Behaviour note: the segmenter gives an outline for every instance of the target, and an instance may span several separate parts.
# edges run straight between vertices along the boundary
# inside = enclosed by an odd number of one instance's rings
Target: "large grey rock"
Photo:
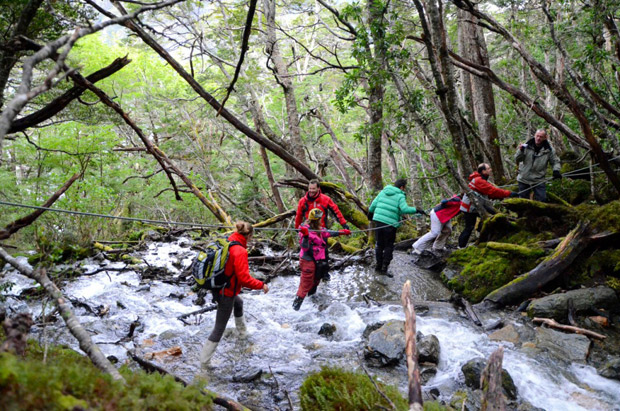
[[[565,321],[568,314],[567,304],[569,299],[572,299],[574,308],[577,313],[582,312],[586,312],[594,308],[604,308],[609,309],[618,306],[618,298],[614,290],[605,286],[600,286],[594,288],[582,289],[569,291],[565,293],[550,295],[533,301],[527,308],[527,312],[530,317],[540,317],[553,318],[559,321]]]
[[[612,379],[620,380],[620,358],[614,358],[606,363],[598,369],[599,374],[604,377]]]
[[[538,348],[546,348],[550,353],[558,358],[571,362],[576,361],[585,362],[589,352],[590,344],[590,340],[585,335],[572,334],[568,334],[548,328],[539,327],[536,333],[536,344]]]
[[[519,342],[519,335],[517,331],[512,324],[510,324],[498,330],[497,330],[489,335],[489,339],[495,341],[507,341],[516,344]]]
[[[438,338],[434,335],[427,335],[429,336],[424,336],[418,339],[416,346],[418,351],[418,361],[421,363],[430,363],[437,364],[439,363],[440,347]]]
[[[367,346],[365,348],[365,358],[374,366],[384,366],[397,364],[403,356],[405,350],[404,321],[393,320],[387,322],[377,330],[373,331],[369,334]]]
[[[480,389],[480,378],[487,362],[484,358],[474,358],[463,365],[461,369],[465,377],[465,384],[472,389]],[[509,400],[515,400],[517,396],[517,389],[511,376],[505,369],[502,369],[502,386],[504,394]]]

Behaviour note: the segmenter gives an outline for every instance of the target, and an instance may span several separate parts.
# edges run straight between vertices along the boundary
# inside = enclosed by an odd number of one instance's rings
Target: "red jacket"
[[[265,284],[261,281],[256,279],[251,276],[249,271],[247,247],[247,238],[239,233],[234,233],[227,239],[230,241],[236,241],[240,243],[240,246],[234,245],[229,248],[229,256],[225,268],[225,274],[231,278],[230,284],[221,291],[226,297],[233,297],[239,294],[242,287],[253,289],[262,289]]]
[[[452,198],[442,200],[439,205],[433,208],[436,216],[442,224],[444,224],[449,221],[460,212],[461,202],[461,198],[455,194]]]
[[[490,183],[477,172],[473,172],[468,178],[469,180],[469,188],[487,198],[494,199],[503,199],[510,196],[511,191],[502,189],[497,187],[491,183]],[[467,194],[465,195],[462,202],[461,209],[463,211],[469,212],[472,204]]]
[[[321,220],[321,227],[325,228],[327,215],[330,210],[336,215],[338,222],[342,225],[346,224],[346,221],[339,209],[337,205],[333,202],[331,198],[323,194],[319,191],[316,197],[312,198],[307,194],[302,197],[299,201],[295,221],[295,229],[298,229],[301,224],[306,220],[310,210],[314,208],[320,208],[323,212],[323,216]]]

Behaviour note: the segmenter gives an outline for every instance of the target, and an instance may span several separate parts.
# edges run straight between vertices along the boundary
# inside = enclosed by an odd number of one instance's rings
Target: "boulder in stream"
[[[397,364],[403,356],[405,351],[404,321],[392,320],[387,322],[377,330],[370,332],[364,355],[371,365],[376,367],[380,367]]]
[[[607,378],[618,380],[620,380],[620,358],[613,358],[604,364],[597,370],[600,375]]]
[[[328,323],[324,323],[321,327],[318,333],[318,334],[323,336],[329,339],[329,338],[333,336],[336,331],[336,327],[334,324]]]
[[[480,378],[487,362],[485,358],[474,358],[463,365],[461,368],[465,378],[465,384],[469,387],[476,390],[480,388]],[[502,386],[504,394],[508,399],[513,400],[517,399],[517,389],[510,374],[504,369],[502,369]]]
[[[421,363],[428,363],[437,364],[439,363],[440,347],[438,338],[434,335],[429,335],[427,336],[422,336],[421,338],[417,338],[418,340],[416,346],[418,353],[418,361]]]
[[[533,317],[539,317],[552,318],[563,323],[567,318],[568,312],[568,300],[571,299],[576,313],[587,312],[596,309],[604,308],[608,309],[617,307],[619,302],[614,290],[605,286],[569,291],[565,293],[551,295],[532,301],[527,309],[528,316]]]
[[[572,362],[574,361],[585,362],[589,353],[590,345],[590,340],[585,335],[569,334],[543,327],[538,327],[536,334],[536,344],[538,348],[545,348],[553,355],[560,359]]]

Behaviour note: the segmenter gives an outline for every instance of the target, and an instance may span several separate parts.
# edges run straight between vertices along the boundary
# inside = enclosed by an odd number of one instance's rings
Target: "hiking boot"
[[[318,284],[314,286],[310,289],[310,290],[307,295],[310,296],[314,295],[315,294],[317,290]]]
[[[394,277],[393,274],[389,273],[386,268],[386,270],[383,270],[379,273],[382,275],[386,276],[390,278],[393,278]]]
[[[297,296],[296,296],[294,300],[292,305],[294,310],[298,312],[303,302],[304,298]]]
[[[327,282],[329,282],[331,279],[331,275],[329,273],[325,273],[322,278],[322,281]]]
[[[235,323],[239,338],[242,339],[247,339],[248,337],[247,328],[244,320],[244,316],[240,316],[242,317],[235,317]]]
[[[422,251],[416,248],[413,248],[413,251],[410,253],[413,255],[419,255],[423,252]]]
[[[220,342],[214,342],[207,340],[203,346],[201,351],[200,358],[201,369],[207,369],[210,365],[210,361],[219,343]]]

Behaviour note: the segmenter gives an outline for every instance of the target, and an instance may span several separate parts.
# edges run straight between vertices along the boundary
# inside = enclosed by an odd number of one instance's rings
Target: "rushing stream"
[[[426,397],[432,391],[440,400],[449,401],[453,393],[464,386],[461,365],[475,357],[487,357],[500,346],[504,346],[504,368],[512,375],[520,398],[544,410],[620,410],[620,382],[600,377],[593,367],[576,363],[567,363],[543,353],[515,347],[512,343],[491,341],[486,333],[445,302],[450,293],[433,273],[416,268],[405,253],[397,253],[391,268],[396,274],[395,278],[376,277],[369,267],[354,265],[333,273],[331,282],[320,286],[317,295],[306,299],[298,313],[291,308],[299,276],[277,277],[270,284],[270,292],[248,291],[242,293],[250,338],[241,342],[235,335],[232,320],[212,361],[212,368],[206,376],[208,388],[253,407],[266,409],[287,408],[290,400],[297,410],[299,404],[298,390],[306,375],[328,364],[359,371],[364,345],[362,334],[368,325],[392,319],[405,320],[399,302],[403,282],[411,280],[418,313],[417,329],[426,335],[433,334],[439,338],[441,351],[438,372],[424,387]],[[214,324],[215,311],[186,318],[186,324],[175,317],[201,308],[191,302],[196,298],[189,286],[144,279],[134,271],[105,271],[92,275],[85,275],[64,285],[63,291],[68,297],[79,299],[91,306],[110,310],[100,317],[79,306],[74,311],[106,355],[128,362],[126,349],[134,349],[141,356],[179,346],[181,355],[156,357],[152,360],[171,372],[192,381],[200,371],[198,358],[201,346]],[[134,254],[154,267],[164,267],[175,277],[192,262],[191,240],[182,238],[173,243],[152,243],[146,251]],[[17,298],[21,291],[34,285],[32,281],[7,268],[3,281],[14,282],[6,303],[9,312],[28,310],[36,317],[41,314],[42,303]],[[33,333],[41,342],[64,343],[77,349],[77,345],[60,320],[52,324],[33,328]],[[388,384],[395,384],[405,395],[407,381],[405,364],[394,367],[376,368],[365,365],[369,372]],[[118,269],[125,264],[89,259],[82,264],[90,273],[105,266]],[[317,333],[324,323],[334,324],[337,328],[333,336],[327,338]],[[140,322],[131,339],[118,343],[129,331],[133,321]],[[503,313],[496,312],[483,315],[484,323],[490,323]],[[241,382],[260,371],[266,374],[250,382]],[[513,323],[518,327],[530,326],[517,320]]]

